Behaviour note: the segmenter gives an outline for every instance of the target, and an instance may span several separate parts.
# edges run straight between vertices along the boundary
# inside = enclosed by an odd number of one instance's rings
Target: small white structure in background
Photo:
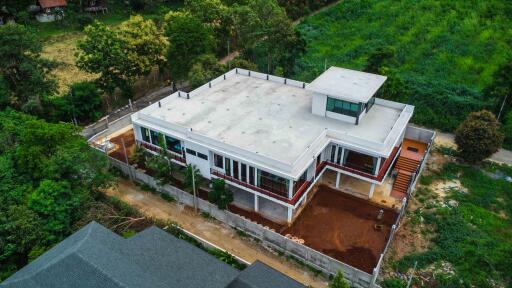
[[[307,195],[324,170],[329,169],[337,174],[336,187],[343,185],[340,175],[350,176],[366,182],[370,187],[365,197],[371,198],[376,185],[382,185],[399,153],[408,123],[413,113],[413,106],[375,98],[375,94],[387,77],[341,68],[331,67],[310,84],[293,80],[242,69],[234,69],[189,93],[179,91],[133,114],[132,121],[137,144],[153,152],[158,151],[163,144],[173,156],[173,162],[184,165],[189,164],[196,165],[206,179],[222,178],[234,190],[235,200],[271,219],[290,222],[307,199]],[[166,143],[157,143],[163,139]]]
[[[39,4],[41,8],[41,12],[36,15],[37,21],[42,22],[52,22],[58,20],[62,20],[64,16],[64,9],[67,5],[67,0],[38,0]]]

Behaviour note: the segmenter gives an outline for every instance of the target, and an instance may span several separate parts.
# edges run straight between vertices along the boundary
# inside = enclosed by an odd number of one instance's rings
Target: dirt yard
[[[312,200],[291,226],[283,232],[284,235],[289,234],[305,240],[305,245],[371,274],[378,261],[380,253],[382,253],[392,226],[395,222],[398,215],[394,210],[373,205],[366,201],[340,192],[326,186],[322,185]],[[384,212],[382,220],[376,220],[381,208]],[[384,226],[380,231],[375,229],[376,223]]]
[[[139,210],[147,216],[165,220],[171,220],[176,222],[185,229],[212,243],[249,262],[253,262],[259,260],[304,284],[313,287],[327,287],[328,283],[326,279],[316,276],[305,267],[303,267],[283,257],[272,253],[265,249],[259,244],[245,237],[238,235],[236,231],[218,221],[206,218],[193,212],[191,208],[175,203],[170,203],[153,194],[143,191],[128,180],[120,179],[117,187],[106,191],[106,194],[117,197],[131,205]]]

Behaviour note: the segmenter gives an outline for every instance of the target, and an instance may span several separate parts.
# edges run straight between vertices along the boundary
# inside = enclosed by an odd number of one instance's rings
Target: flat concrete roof
[[[347,142],[365,149],[365,141],[384,144],[391,131],[396,125],[403,109],[383,105],[376,103],[373,107],[357,125],[312,114],[312,92],[297,85],[293,86],[268,80],[233,73],[223,81],[222,78],[210,88],[204,87],[192,92],[188,100],[183,92],[179,98],[176,93],[161,100],[161,108],[155,103],[137,113],[151,118],[150,123],[171,131],[174,125],[192,129],[189,133],[195,133],[261,155],[269,157],[289,165],[295,164],[318,138],[329,138],[324,134],[327,130],[337,132],[339,142]],[[134,120],[144,126],[144,120],[136,114]]]
[[[308,90],[341,99],[357,103],[360,102],[366,103],[377,91],[383,84],[388,77],[359,71],[336,67],[330,67],[312,82],[308,86]]]

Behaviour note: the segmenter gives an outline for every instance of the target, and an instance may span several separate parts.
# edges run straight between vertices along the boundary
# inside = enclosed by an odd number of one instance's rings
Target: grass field
[[[512,211],[512,183],[505,179],[512,176],[512,167],[486,163],[481,167],[473,167],[457,163],[450,159],[441,169],[421,178],[415,197],[414,209],[407,214],[407,224],[430,243],[427,249],[412,249],[410,253],[392,263],[392,267],[405,274],[417,262],[416,282],[422,277],[430,279],[425,287],[511,287],[512,283]]]
[[[58,94],[61,95],[65,93],[69,90],[69,85],[77,82],[89,80],[93,80],[98,76],[93,74],[82,71],[75,66],[75,57],[77,41],[83,37],[82,28],[76,21],[77,14],[71,14],[62,21],[47,23],[39,23],[34,20],[29,26],[36,31],[38,36],[43,42],[43,51],[42,56],[49,59],[54,60],[60,65],[52,72],[58,83]],[[109,7],[109,13],[96,15],[92,18],[111,26],[115,26],[129,19],[130,15],[136,14],[125,5],[120,3],[116,3]],[[154,19],[158,22],[162,19],[164,14],[171,9],[175,9],[181,6],[178,4],[167,4],[150,9],[146,11],[141,11],[140,15],[147,19]]]
[[[384,0],[346,0],[323,12],[306,19],[299,27],[307,42],[307,54],[300,60],[296,75],[300,80],[311,81],[315,76],[323,71],[325,63],[329,66],[334,65],[361,70],[365,67],[368,57],[380,48],[391,47],[395,52],[384,73],[404,80],[409,91],[395,100],[408,102],[417,106],[414,122],[446,130],[453,130],[459,122],[469,111],[484,107],[490,103],[482,98],[481,91],[491,81],[493,72],[512,56],[511,48],[512,38],[512,2],[503,0],[441,1],[428,0],[424,1],[406,0],[402,1]]]

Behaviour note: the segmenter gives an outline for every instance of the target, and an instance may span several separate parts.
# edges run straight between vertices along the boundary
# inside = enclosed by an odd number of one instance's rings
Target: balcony
[[[153,144],[152,144],[138,140],[136,140],[137,144],[143,147],[148,150],[158,153],[162,150],[162,148]],[[182,164],[186,164],[186,160],[185,155],[183,152],[181,155],[175,152],[168,150],[170,158]]]
[[[244,182],[231,176],[229,176],[219,171],[214,169],[210,169],[211,174],[217,177],[240,186],[247,188],[254,191],[273,198],[280,201],[284,202],[288,204],[295,205],[295,204],[307,190],[311,185],[312,181],[304,181],[296,182],[294,186],[294,194],[291,199],[278,193]]]
[[[318,175],[325,166],[328,166],[351,173],[374,181],[381,182],[389,169],[391,165],[396,158],[401,147],[395,147],[388,158],[384,162],[381,166],[377,175],[371,174],[373,173],[368,173],[368,168],[354,164],[353,163],[341,165],[330,161],[324,161],[319,164],[316,169],[316,175]]]

